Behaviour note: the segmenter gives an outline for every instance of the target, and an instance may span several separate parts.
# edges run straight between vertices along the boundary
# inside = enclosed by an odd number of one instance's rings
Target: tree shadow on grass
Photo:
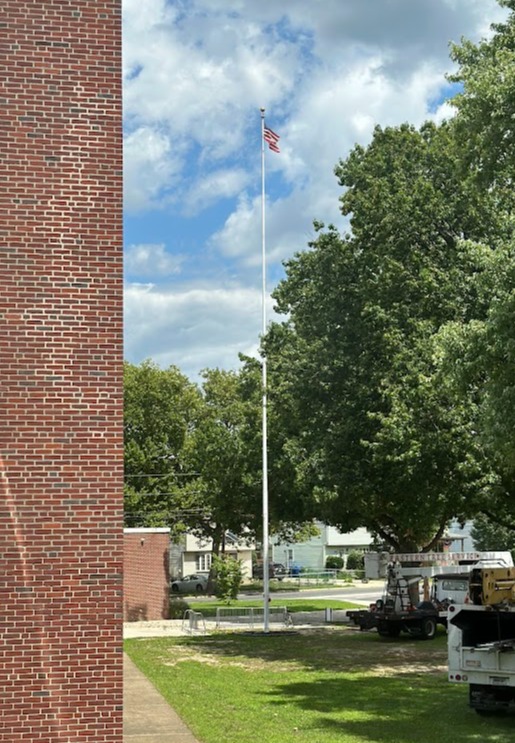
[[[514,716],[483,719],[468,707],[467,688],[449,684],[445,678],[434,676],[409,675],[401,677],[387,677],[373,678],[369,675],[357,673],[324,680],[318,679],[312,682],[288,683],[277,686],[265,695],[268,702],[280,707],[295,705],[299,708],[299,726],[305,709],[315,714],[315,721],[309,724],[315,741],[317,730],[325,735],[334,732],[335,738],[369,741],[376,743],[460,743],[513,743]]]
[[[263,709],[274,708],[280,718],[293,718],[296,722],[295,740],[358,741],[374,743],[513,743],[514,717],[483,719],[468,707],[468,687],[448,683],[445,667],[447,654],[445,633],[434,641],[422,642],[406,638],[383,640],[375,634],[344,632],[325,632],[305,635],[248,636],[224,634],[191,638],[159,638],[129,641],[128,649],[154,669],[166,675],[168,668],[180,668],[175,662],[192,660],[196,666],[203,663],[217,672],[224,667],[227,675],[233,666],[244,688],[243,671],[254,677],[260,673],[261,681],[257,684],[250,684],[246,692],[250,706],[261,701]],[[231,715],[230,700],[220,700],[219,713]],[[210,684],[209,675],[203,672],[194,683]],[[174,682],[181,685],[180,674]]]
[[[318,671],[367,670],[389,668],[400,674],[413,672],[413,668],[442,671],[447,662],[447,642],[445,633],[441,633],[435,640],[424,642],[405,636],[394,639],[378,637],[377,633],[366,633],[343,629],[335,631],[319,631],[289,634],[271,633],[267,635],[259,634],[223,633],[200,637],[172,639],[174,645],[190,646],[200,653],[221,658],[246,658],[250,660],[259,660],[261,664],[293,663],[306,669]]]

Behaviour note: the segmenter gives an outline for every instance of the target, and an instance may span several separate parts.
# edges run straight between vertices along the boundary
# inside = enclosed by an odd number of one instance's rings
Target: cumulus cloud
[[[284,4],[271,0],[250,3],[246,0],[124,0],[125,214],[147,219],[148,235],[142,236],[141,224],[126,253],[127,284],[127,356],[131,361],[151,356],[158,361],[186,367],[193,373],[206,366],[232,365],[239,351],[251,349],[259,332],[259,266],[261,255],[260,105],[266,107],[267,123],[281,135],[281,155],[266,152],[267,197],[266,240],[270,276],[281,276],[280,263],[305,246],[313,236],[313,218],[345,227],[338,203],[340,192],[333,170],[339,159],[346,157],[355,143],[367,144],[375,125],[388,126],[407,121],[417,126],[430,117],[438,122],[454,113],[445,100],[446,74],[452,69],[448,44],[463,36],[476,39],[506,13],[494,0],[305,0]],[[169,218],[169,228],[154,235],[153,215]],[[186,263],[199,274],[206,269],[201,285],[191,285],[192,274],[185,271]],[[176,256],[171,245],[191,246],[191,255]],[[237,284],[225,284],[227,276],[237,277]],[[188,230],[184,241],[177,230]]]
[[[238,285],[222,288],[208,285],[197,287],[170,288],[148,284],[127,284],[125,291],[125,354],[128,359],[141,358],[141,348],[145,349],[145,357],[151,357],[163,366],[176,365],[193,378],[205,367],[238,368],[238,352],[256,355],[262,326],[262,296],[258,289]],[[267,299],[267,312],[271,318],[273,314],[272,301]]]
[[[160,205],[164,193],[169,193],[177,183],[178,179],[182,172],[184,160],[184,148],[173,147],[170,137],[165,132],[150,126],[142,126],[126,135],[124,145],[124,202],[126,210],[130,212],[141,212]]]
[[[238,196],[249,183],[250,177],[248,172],[241,168],[222,168],[209,173],[192,187],[189,192],[185,195],[184,202],[184,212],[189,215],[194,215],[221,199],[225,199]]]
[[[339,141],[341,153],[352,144],[352,136],[365,139],[374,123],[414,116],[419,120],[429,93],[434,95],[443,83],[445,71],[449,69],[448,42],[466,34],[476,35],[500,11],[494,0],[380,0],[317,0],[300,0],[285,7],[269,0],[251,6],[238,0],[192,0],[185,6],[177,2],[124,0],[126,159],[126,210],[133,211],[167,203],[180,175],[184,195],[177,200],[189,214],[203,205],[191,196],[201,190],[206,179],[215,180],[222,159],[229,158],[250,165],[248,146],[259,106],[263,105],[278,119],[285,121],[290,131],[306,135],[292,140],[292,145],[307,144],[317,136],[319,156],[321,144]],[[308,129],[306,118],[319,107],[323,107],[323,121],[315,121],[318,130]],[[327,127],[351,123],[350,131],[339,131],[337,139]],[[196,149],[197,168],[186,155],[190,148]],[[242,189],[241,166],[234,165],[239,182],[233,187]],[[280,167],[292,178],[291,158]]]
[[[140,277],[153,277],[157,276],[164,277],[179,273],[181,265],[185,261],[185,256],[177,255],[173,255],[166,251],[166,246],[163,243],[159,244],[144,244],[130,245],[126,248],[125,253],[124,267],[126,275],[132,275]]]

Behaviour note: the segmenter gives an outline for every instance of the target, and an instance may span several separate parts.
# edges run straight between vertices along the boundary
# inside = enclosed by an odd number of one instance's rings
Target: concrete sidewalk
[[[193,734],[155,688],[137,668],[127,655],[124,655],[124,730],[123,737],[124,743],[199,743]]]

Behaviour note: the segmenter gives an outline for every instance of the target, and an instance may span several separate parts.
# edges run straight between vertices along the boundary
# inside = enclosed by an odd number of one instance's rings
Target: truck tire
[[[388,622],[381,622],[377,627],[379,635],[383,637],[391,637],[395,638],[399,636],[401,631],[401,622],[390,621]]]
[[[383,621],[380,621],[377,626],[377,628],[378,634],[382,637],[387,637],[389,636],[388,627],[387,623]]]
[[[402,626],[400,622],[390,622],[389,624],[388,631],[388,635],[395,638],[400,636]]]
[[[436,619],[432,617],[424,617],[420,622],[420,633],[419,638],[425,640],[434,638],[436,634],[436,630],[437,626]]]

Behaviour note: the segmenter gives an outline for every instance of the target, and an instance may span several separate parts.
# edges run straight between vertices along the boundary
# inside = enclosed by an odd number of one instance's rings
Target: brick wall
[[[136,529],[124,529],[124,621],[155,620],[169,617],[169,591],[170,577],[169,566],[170,544],[169,529]]]
[[[0,18],[1,77],[0,82],[0,634],[0,742],[69,743],[80,741],[111,743],[122,741],[121,577],[123,548],[122,515],[123,448],[122,431],[121,40],[120,0],[2,0]]]

